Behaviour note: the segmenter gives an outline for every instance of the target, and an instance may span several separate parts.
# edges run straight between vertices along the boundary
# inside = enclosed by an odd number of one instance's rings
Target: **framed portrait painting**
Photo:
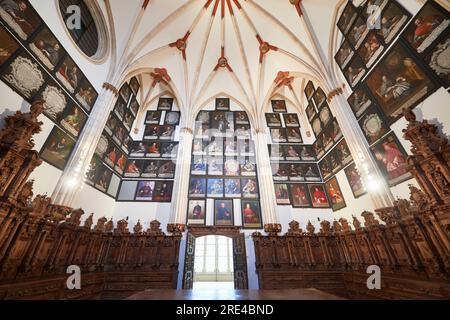
[[[255,200],[242,200],[241,204],[242,206],[242,220],[243,228],[246,229],[258,229],[262,228],[262,222],[260,205],[259,201]]]
[[[278,205],[290,205],[291,203],[288,186],[287,184],[274,184],[275,189],[275,193],[276,199]]]
[[[225,193],[225,197],[230,198],[240,198],[241,196],[241,183],[240,179],[225,179],[224,181]]]
[[[407,154],[394,133],[390,133],[378,143],[371,148],[380,169],[384,174],[390,186],[394,186],[412,178],[411,173],[407,169]]]
[[[292,127],[300,127],[300,122],[297,114],[293,113],[287,113],[283,115],[285,126],[289,128]]]
[[[188,205],[188,212],[187,223],[190,225],[205,225],[206,221],[206,200],[202,200],[198,199],[199,200],[189,200]]]
[[[158,111],[171,111],[174,101],[174,99],[172,98],[160,98],[158,104],[158,108],[157,106]]]
[[[217,98],[216,101],[216,110],[221,111],[229,111],[230,109],[230,99],[228,98]]]
[[[318,87],[318,88],[314,94],[313,99],[315,103],[317,108],[320,109],[320,108],[325,101],[326,103],[327,97],[325,93],[322,88]]]
[[[52,131],[48,137],[40,153],[40,157],[47,162],[52,165],[61,170],[64,170],[65,167],[70,155],[72,152],[75,145],[75,141],[67,134],[61,130],[57,127],[54,127]]]
[[[359,56],[355,56],[351,61],[346,69],[343,70],[344,75],[351,88],[355,88],[364,76],[366,72],[365,66],[362,60]]]
[[[272,128],[270,129],[272,141],[274,143],[286,143],[287,141],[287,136],[286,129],[284,128]]]
[[[84,126],[87,119],[87,115],[78,107],[74,104],[69,106],[65,109],[60,123],[63,128],[67,130],[72,136],[77,137]]]
[[[380,27],[377,32],[385,44],[388,45],[392,43],[397,36],[406,25],[411,16],[412,15],[397,2],[399,1],[389,1],[389,5],[385,7],[381,14],[380,20]]]
[[[0,67],[18,50],[20,46],[8,32],[9,31],[5,30],[0,24]]]
[[[213,198],[222,198],[224,195],[224,183],[223,179],[208,179],[207,182],[207,196]]]
[[[418,54],[422,54],[438,40],[441,35],[448,32],[450,24],[450,13],[434,1],[427,1],[425,4],[408,26],[403,35],[410,47],[412,47]]]
[[[8,1],[0,1],[0,17],[5,23],[21,40],[25,42],[38,28],[43,22],[37,13],[28,1],[6,0]]]
[[[219,199],[221,200],[214,200],[214,225],[219,226],[233,226],[234,224],[234,209],[233,200],[223,199]]]
[[[272,109],[274,113],[287,113],[287,109],[286,102],[285,100],[273,100],[271,101],[272,105]]]
[[[373,70],[366,80],[369,89],[378,102],[378,104],[388,118],[390,125],[401,117],[404,108],[413,107],[422,101],[436,90],[437,86],[411,54],[406,49],[401,43],[397,43]]]
[[[153,201],[155,202],[166,203],[171,202],[173,189],[173,181],[156,181],[155,186],[153,197]]]
[[[311,200],[309,195],[308,186],[305,184],[290,184],[289,187],[291,199],[292,206],[295,208],[312,208],[312,205]]]
[[[38,33],[30,43],[29,47],[33,53],[49,70],[53,71],[58,64],[60,60],[65,54],[63,47],[49,29],[45,27]]]
[[[315,108],[312,102],[310,102],[307,107],[306,110],[306,114],[308,118],[309,122],[310,121],[315,117],[317,113]]]
[[[374,101],[372,101],[372,97],[368,94],[367,89],[365,85],[361,84],[354,91],[350,96],[348,100],[348,102],[351,108],[357,119],[359,119],[367,109],[368,108],[374,104]]]
[[[328,195],[331,202],[331,206],[334,212],[342,209],[346,207],[346,203],[342,192],[339,185],[338,181],[335,176],[334,178],[333,178],[325,184]]]
[[[365,65],[367,69],[371,68],[381,55],[384,51],[385,47],[377,36],[375,32],[371,32],[366,39],[361,47],[359,48],[358,53]]]
[[[269,127],[282,127],[281,117],[280,114],[276,113],[266,113],[266,119],[268,128]]]
[[[312,206],[315,208],[330,208],[330,204],[325,190],[324,185],[320,185],[316,184],[314,185],[308,185],[309,190],[312,202]]]
[[[335,57],[335,59],[338,65],[341,69],[344,69],[348,64],[355,54],[355,53],[350,43],[346,40],[345,39]]]
[[[337,23],[337,25],[341,32],[345,35],[346,35],[354,21],[357,19],[358,15],[357,9],[355,7],[352,2],[349,1],[343,11]]]
[[[98,94],[89,81],[86,78],[81,81],[80,85],[76,91],[75,96],[77,100],[85,110],[89,113],[92,108],[97,100]]]
[[[130,82],[130,87],[134,95],[136,96],[140,88],[140,84],[136,77],[133,77]]]
[[[344,170],[348,181],[350,186],[351,187],[354,198],[356,199],[366,194],[367,192],[365,187],[362,181],[362,179],[354,163],[350,165]]]
[[[309,81],[306,86],[305,89],[305,94],[308,101],[311,100],[313,95],[315,91],[315,89],[314,85],[312,81]]]

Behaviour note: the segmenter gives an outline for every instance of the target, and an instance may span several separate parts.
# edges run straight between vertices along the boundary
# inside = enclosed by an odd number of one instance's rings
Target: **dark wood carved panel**
[[[183,285],[183,289],[188,290],[193,289],[194,278],[195,248],[195,236],[189,231],[186,238],[186,246],[185,257],[184,268]]]
[[[234,275],[234,285],[236,290],[248,289],[248,277],[247,262],[247,258],[245,242],[245,234],[240,234],[239,236],[233,237],[233,253]]]
[[[345,218],[332,223],[325,221],[321,222],[321,230],[317,233],[309,223],[305,232],[299,228],[299,223],[295,221],[290,223],[290,228],[284,236],[273,234],[264,237],[261,233],[253,233],[256,257],[256,264],[260,287],[266,289],[313,287],[352,298],[405,299],[450,299],[450,173],[450,150],[447,139],[439,136],[437,126],[430,124],[426,121],[418,122],[411,110],[405,110],[405,118],[409,123],[404,132],[405,138],[412,143],[411,155],[408,159],[409,170],[420,184],[422,190],[410,185],[410,200],[401,199],[396,201],[393,207],[376,210],[376,214],[382,222],[376,219],[375,214],[368,212],[362,212],[363,224],[355,216],[351,224]],[[382,290],[368,290],[366,283],[368,277],[367,268],[373,265],[380,266],[382,274]],[[289,256],[289,263],[285,262]]]

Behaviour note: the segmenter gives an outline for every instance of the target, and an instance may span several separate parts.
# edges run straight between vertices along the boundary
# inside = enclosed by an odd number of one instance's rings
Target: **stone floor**
[[[194,290],[147,290],[131,296],[126,300],[342,300],[344,299],[313,288],[301,289],[271,290],[234,290],[232,283],[211,283],[206,282],[202,283],[194,283]]]

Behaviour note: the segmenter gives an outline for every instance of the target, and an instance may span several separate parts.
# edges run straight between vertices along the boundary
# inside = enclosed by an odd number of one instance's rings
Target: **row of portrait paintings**
[[[406,26],[405,30],[400,39],[380,61],[368,75],[362,84],[353,86],[354,92],[349,101],[358,119],[367,108],[376,103],[391,125],[401,117],[402,110],[407,107],[414,107],[438,89],[440,83],[445,87],[449,86],[450,69],[445,65],[450,47],[449,32],[450,14],[434,1],[428,1],[422,8],[411,22],[407,25],[409,19],[403,19],[402,26]],[[392,1],[386,7],[383,12],[392,12],[395,21],[400,21],[400,13],[395,14],[391,7],[400,7],[396,2]]]
[[[124,177],[129,178],[154,178],[169,179],[173,179],[175,175],[176,163],[171,160],[160,161],[146,160],[140,160],[130,159],[126,164],[124,173]]]
[[[106,134],[104,135],[111,137],[118,146],[120,146],[128,153],[130,149],[132,143],[132,139],[127,128],[123,125],[122,121],[119,120],[114,113],[111,113],[107,121],[104,131]]]
[[[130,157],[141,158],[173,158],[177,156],[178,150],[178,142],[164,142],[164,143],[153,141],[145,141],[147,142],[139,141],[134,141],[130,153]]]
[[[220,155],[233,156],[255,156],[255,148],[253,140],[239,140],[234,138],[230,138],[224,139],[221,137],[213,137],[210,141],[206,141],[195,139],[193,143],[193,147],[192,151],[193,155],[200,156],[207,155],[216,156]]]
[[[86,182],[94,188],[115,198],[117,194],[118,188],[120,183],[120,179],[106,166],[105,167],[104,163],[95,155],[91,161],[89,169],[86,175]]]
[[[299,128],[271,128],[270,131],[273,144],[274,143],[288,143],[286,142],[295,143],[303,143],[303,139]]]
[[[252,176],[256,176],[256,161],[254,157],[236,157],[224,158],[215,156],[205,157],[201,157],[195,156],[192,161],[191,170],[191,174],[197,176],[241,176],[245,177]]]
[[[335,57],[336,61],[343,72],[349,84],[353,88],[357,85],[379,58],[406,25],[411,17],[411,14],[396,1],[386,1],[382,6],[380,1],[368,1],[359,8],[356,8],[350,1],[346,6],[340,19],[337,24],[339,29],[343,32],[345,39]],[[375,16],[375,11],[368,15],[366,10],[372,10],[373,6],[380,6],[379,17]]]
[[[27,52],[20,49],[14,57],[1,67],[0,78],[27,101],[44,100],[44,113],[50,120],[64,128],[72,137],[76,138],[83,128],[88,116],[84,110],[57,84]],[[0,53],[6,54],[0,47]]]
[[[346,207],[346,203],[339,185],[337,179],[334,178],[324,184],[296,184],[276,183],[274,184],[277,203],[279,205],[291,205],[295,208],[332,208],[334,212]]]
[[[191,177],[189,188],[189,198],[202,198],[206,197],[211,198],[251,198],[255,199],[259,198],[259,190],[257,180],[254,178],[233,179],[209,178]]]
[[[325,128],[321,131],[313,145],[313,148],[315,152],[317,159],[321,159],[323,155],[331,149],[334,145],[338,143],[343,136],[342,132],[338,123],[336,119]]]
[[[271,100],[272,107],[272,111],[275,113],[287,113],[287,108],[286,101],[284,100]]]
[[[197,138],[208,139],[213,136],[219,137],[220,136],[244,138],[245,139],[251,137],[251,131],[249,119],[246,113],[242,111],[235,112],[227,111],[229,112],[221,111],[201,111],[197,117],[194,136]]]
[[[245,229],[261,229],[262,225],[261,210],[259,201],[255,200],[242,200],[241,205],[242,227]],[[234,199],[214,199],[214,226],[232,226],[235,224],[234,217]],[[187,218],[188,225],[206,225],[207,213],[207,200],[203,199],[197,199],[193,200],[189,200]]]
[[[0,2],[0,17],[5,27],[9,29],[19,40],[24,48],[29,51],[36,57],[33,61],[38,61],[53,76],[58,79],[61,84],[81,106],[88,114],[91,110],[98,96],[96,91],[86,77],[74,62],[54,35],[39,16],[28,1],[24,0],[19,1],[15,0],[9,0]],[[3,27],[0,27],[0,51],[4,59],[11,55],[19,48],[17,44]],[[1,63],[6,62],[0,60]]]
[[[128,155],[127,151],[123,149],[119,146],[110,138],[104,133],[103,133],[96,148],[95,153],[98,157],[121,176],[124,174],[125,166],[128,160]]]
[[[143,140],[166,140],[173,141],[175,134],[176,126],[172,125],[161,125],[154,124],[145,126]]]
[[[265,116],[266,116],[267,126],[270,128],[279,128],[283,127],[283,123],[284,123],[284,127],[300,127],[300,124],[299,119],[297,114],[293,113],[287,113],[283,114],[275,113],[266,113]]]
[[[176,111],[148,111],[146,115],[145,122],[145,124],[162,125],[179,125],[180,121],[180,112]]]
[[[136,188],[132,190],[134,198],[130,201],[147,202],[151,202],[166,203],[171,202],[172,198],[173,188],[173,181],[165,181],[143,180],[135,181],[134,188]],[[127,180],[122,180],[122,188],[124,183],[131,182]]]
[[[271,163],[271,166],[273,178],[274,181],[281,181],[304,182],[321,182],[322,180],[319,168],[316,163],[304,163],[300,164],[292,163]]]
[[[269,146],[269,153],[271,161],[315,161],[316,159],[312,145],[287,145],[273,144]]]
[[[336,174],[343,168],[350,163],[353,159],[345,139],[343,139],[338,145],[325,156],[319,164],[320,169],[324,180],[327,180],[335,174]]]

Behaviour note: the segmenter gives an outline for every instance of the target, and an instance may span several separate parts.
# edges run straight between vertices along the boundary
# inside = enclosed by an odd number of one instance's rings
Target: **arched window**
[[[67,30],[75,43],[84,54],[90,58],[99,59],[105,56],[107,45],[106,47],[107,41],[106,42],[107,34],[106,29],[100,9],[96,6],[94,1],[76,0],[58,0],[62,17],[66,25]],[[72,26],[74,21],[73,19],[74,11],[70,6],[75,6],[79,8],[80,16],[80,24],[79,28],[73,28]]]

